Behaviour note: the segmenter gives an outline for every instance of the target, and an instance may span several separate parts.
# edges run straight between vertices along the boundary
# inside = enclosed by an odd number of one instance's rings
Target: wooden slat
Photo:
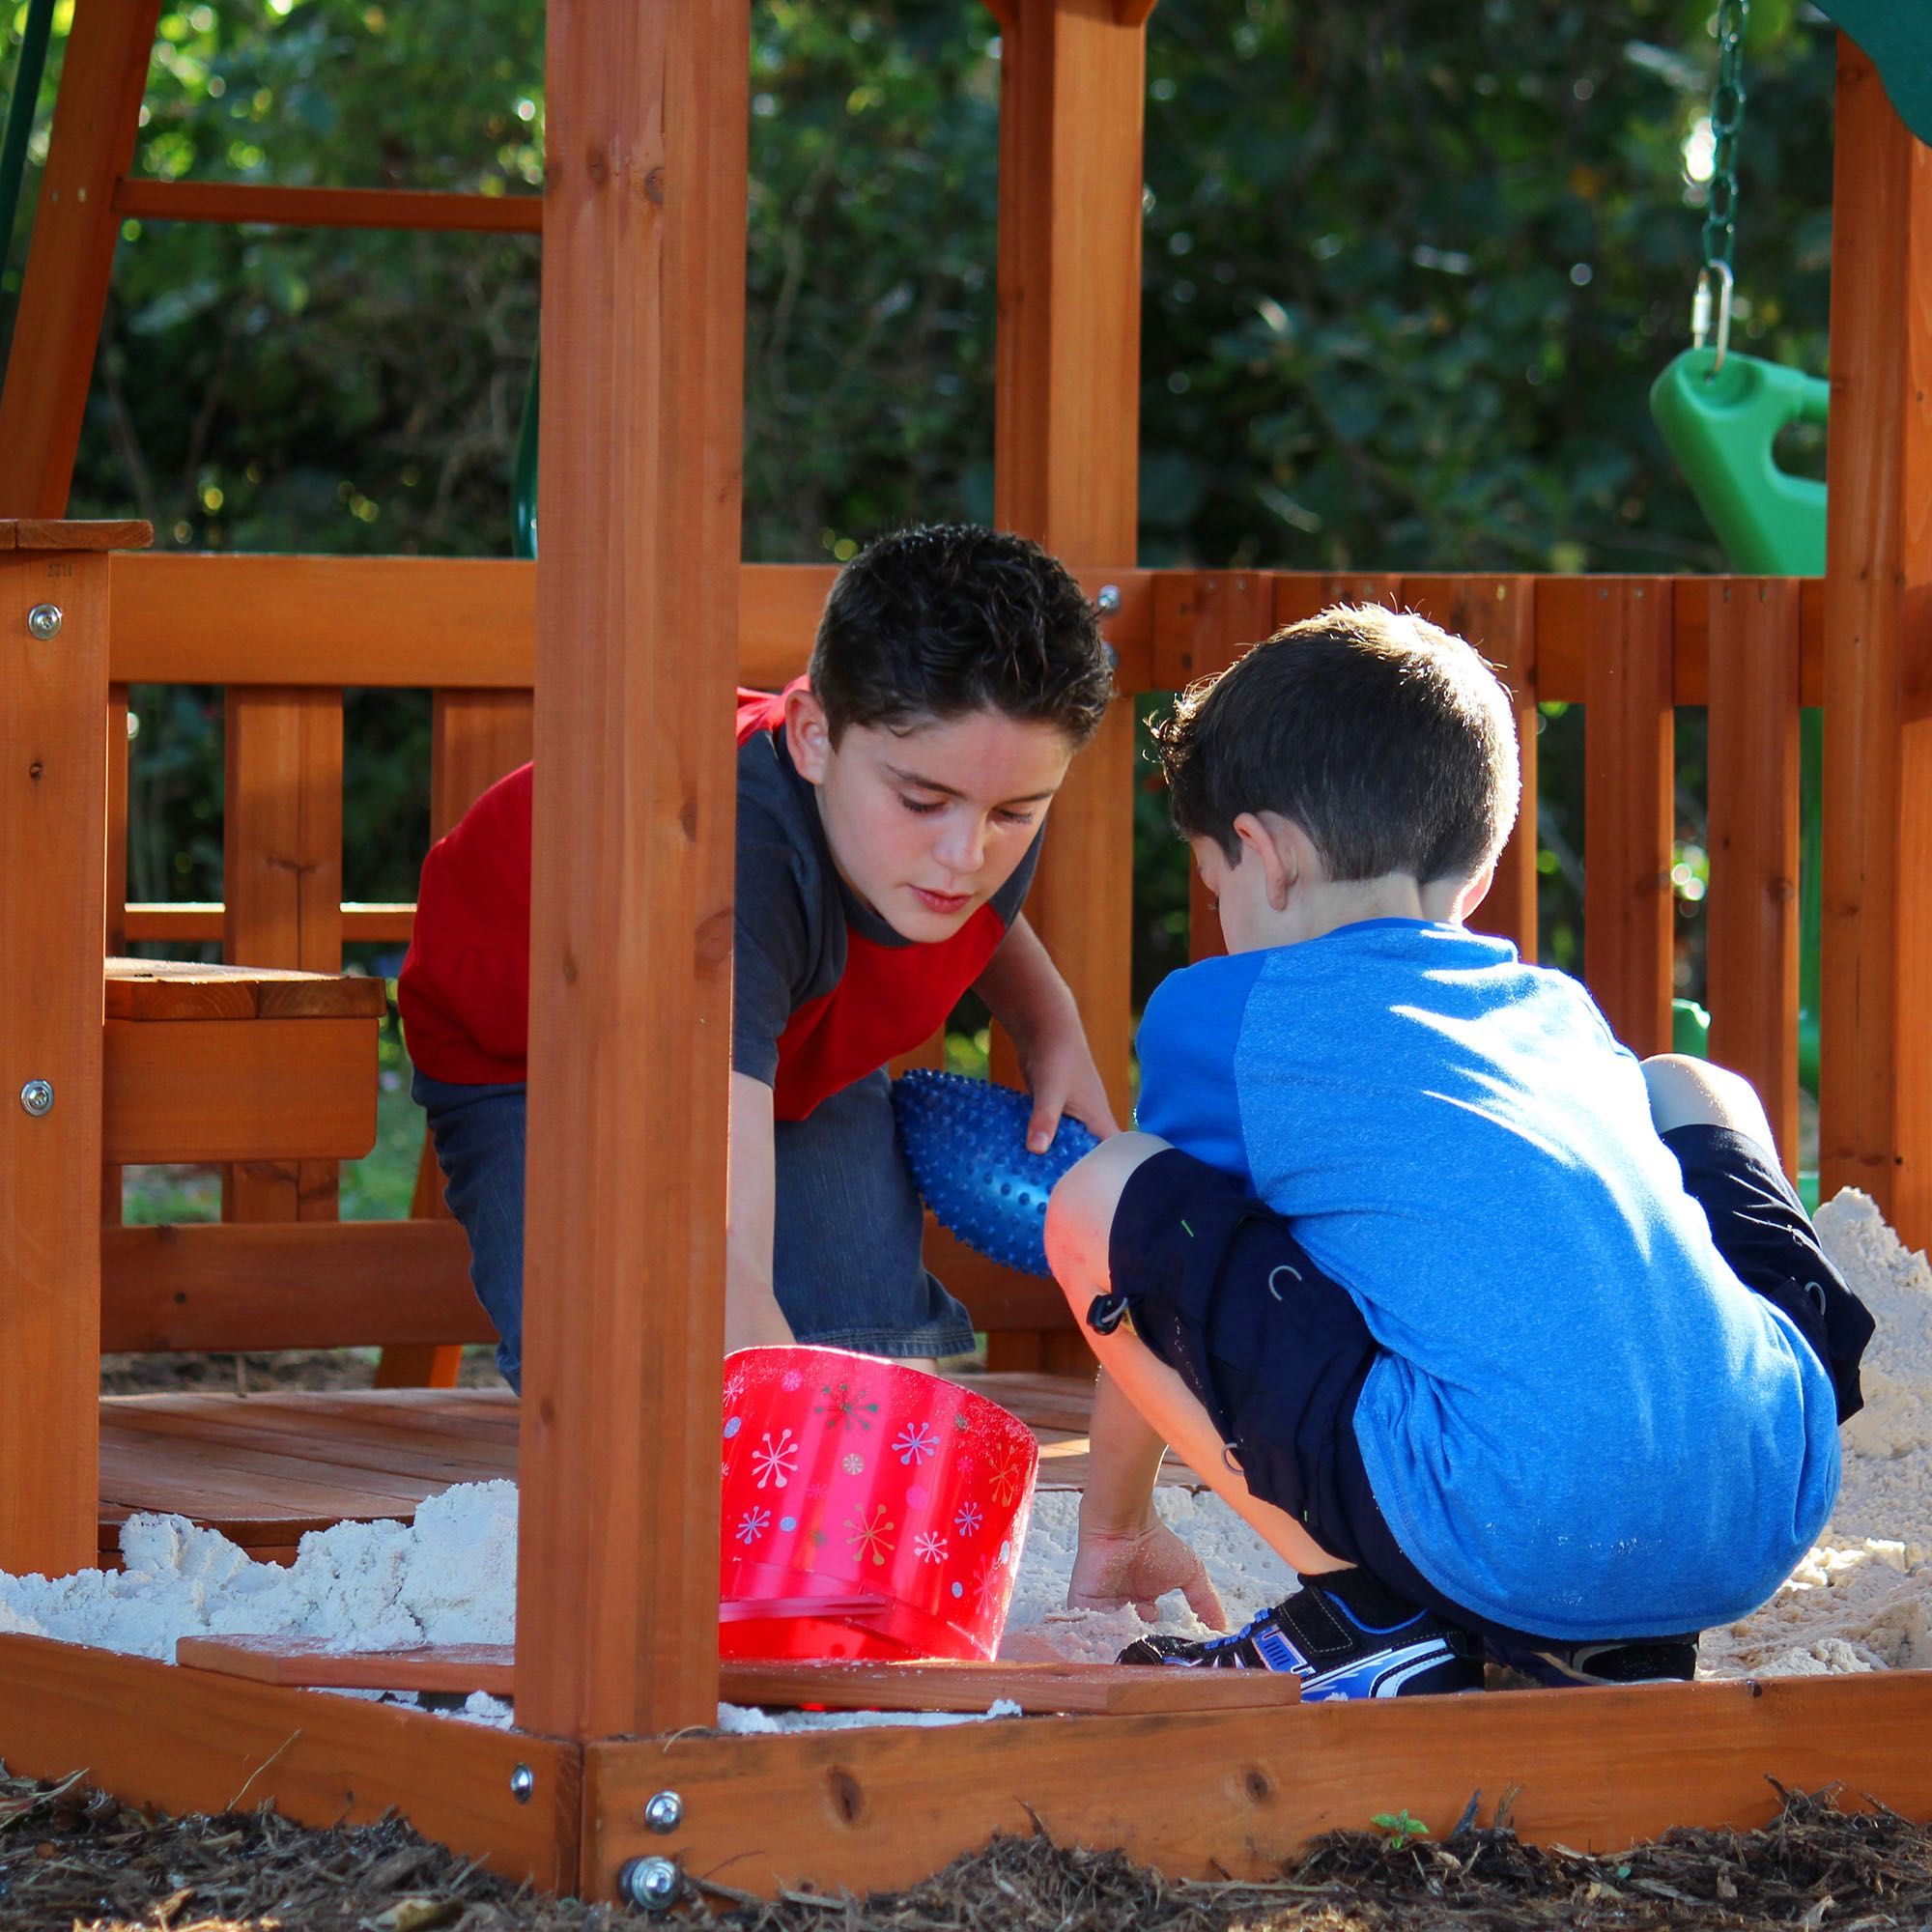
[[[463,1851],[507,1878],[561,1893],[575,1887],[581,1795],[578,1753],[550,1740],[326,1693],[302,1692],[41,1639],[0,1636],[0,1744],[10,1774],[57,1778],[85,1764],[90,1781],[130,1803],[179,1813],[250,1809],[269,1800],[289,1819],[316,1826],[372,1822],[393,1809],[426,1835]],[[523,1803],[512,1793],[512,1774],[521,1766],[530,1773],[530,1790]]]
[[[576,1739],[715,1722],[719,1383],[723,1338],[735,760],[729,726],[738,650],[749,20],[741,0],[649,0],[636,7],[554,5],[546,30],[549,147],[544,280],[543,544],[537,567],[537,721],[531,942],[529,1162],[518,1617],[523,1719],[536,1730]]]
[[[1224,670],[1246,649],[1277,629],[1274,579],[1263,572],[1163,572],[1156,580],[1153,598],[1155,647],[1154,674],[1159,688],[1179,690],[1198,678]]]
[[[113,1352],[305,1349],[360,1346],[421,1346],[492,1340],[492,1332],[469,1285],[467,1241],[452,1221],[412,1220],[341,1223],[215,1224],[114,1229],[104,1238],[102,1261],[101,1347]]]
[[[0,518],[0,551],[18,549],[56,552],[137,551],[152,543],[152,525],[138,520],[71,520],[58,517]]]
[[[104,1028],[102,1156],[117,1163],[270,1161],[291,1158],[359,1158],[373,1146],[376,1133],[376,1024],[370,1020],[182,1021],[162,1026],[112,1020]]]
[[[103,845],[108,777],[103,737],[109,579],[105,556],[16,549],[0,553],[0,1571],[61,1574],[92,1563],[102,1162],[115,1159],[102,1141],[99,953],[105,920]],[[29,610],[54,603],[64,618],[55,639],[36,639],[27,627]],[[23,1087],[36,1079],[52,1086],[52,1109],[37,1119],[24,1109]]]
[[[1468,923],[1475,929],[1511,939],[1523,960],[1534,961],[1538,955],[1537,790],[1537,729],[1538,676],[1536,660],[1535,580],[1523,577],[1406,577],[1400,591],[1404,605],[1475,645],[1510,688],[1518,743],[1521,794],[1518,820],[1498,864],[1493,888]]]
[[[138,943],[221,944],[225,929],[225,906],[219,901],[180,901],[176,902],[131,902],[125,907],[122,940]],[[411,902],[348,902],[340,908],[344,942],[407,944],[413,934],[414,904]]]
[[[128,951],[127,913],[128,856],[128,697],[127,686],[110,686],[106,710],[104,748],[107,780],[104,871],[105,946],[109,955],[123,954]],[[123,1218],[123,1177],[120,1168],[107,1165],[101,1172],[101,1225],[117,1226]]]
[[[1740,588],[1790,584],[1797,599],[1800,679],[1803,704],[1816,707],[1824,702],[1824,578],[1747,578],[1717,579],[1701,576],[1674,580],[1674,696],[1678,705],[1697,705],[1709,702],[1709,648],[1711,601],[1720,584],[1727,582]],[[1551,689],[1545,694],[1553,697],[1571,695]]]
[[[1486,1826],[1508,1804],[1512,1828],[1529,1842],[1607,1852],[1679,1825],[1758,1827],[1777,1814],[1777,1785],[1805,1791],[1835,1783],[1917,1818],[1932,1814],[1932,1758],[1922,1744],[1932,1718],[1932,1674],[1891,1671],[1844,1677],[1311,1703],[1284,1710],[1143,1717],[1011,1719],[986,1725],[611,1743],[586,1752],[582,1896],[608,1897],[626,1859],[655,1851],[760,1893],[806,1885],[864,1890],[911,1885],[997,1832],[1048,1833],[1056,1842],[1116,1847],[1172,1876],[1278,1878],[1284,1862],[1323,1831],[1368,1828],[1373,1815],[1401,1804],[1444,1836],[1475,1795]],[[642,1825],[644,1800],[668,1787],[684,1801],[681,1830],[661,1839]]]
[[[306,972],[292,969],[108,957],[104,977],[104,1009],[106,1018],[152,1022],[318,1018],[382,1018],[387,1009],[384,981],[367,976]]]
[[[59,88],[0,401],[0,515],[58,520],[65,512],[119,231],[111,191],[130,160],[160,0],[77,0],[67,39]]]
[[[231,964],[339,975],[342,961],[341,913],[343,728],[340,692],[242,687],[226,692],[224,840],[224,959]],[[223,1178],[223,1218],[284,1221],[335,1218],[339,1181],[334,1163],[274,1160],[235,1168]]]
[[[1300,1701],[1300,1682],[1290,1673],[1256,1671],[1190,1671],[1057,1662],[844,1662],[736,1660],[721,1665],[721,1695],[734,1703],[790,1708],[810,1706],[833,1710],[984,1712],[997,1698],[1012,1702],[1028,1714],[1128,1714],[1292,1707]]]
[[[1595,578],[1543,581],[1537,587],[1538,662],[1548,638],[1564,638],[1586,654],[1586,703],[1584,979],[1614,1032],[1639,1057],[1667,1050],[1671,1041],[1673,903],[1669,877],[1674,828],[1673,723],[1670,677],[1671,604],[1659,580]]]
[[[1821,1179],[1826,1199],[1847,1183],[1868,1190],[1910,1247],[1932,1238],[1932,678],[1925,612],[1932,586],[1932,156],[1898,119],[1868,58],[1840,36],[1833,204],[1826,642]]]
[[[113,204],[116,214],[146,219],[325,228],[540,234],[543,203],[538,195],[280,186],[266,185],[124,177],[115,184]]]
[[[244,1636],[213,1638],[185,1636],[176,1640],[176,1664],[255,1682],[298,1687],[424,1690],[453,1692],[482,1690],[507,1699],[513,1689],[514,1655],[512,1646],[481,1643],[450,1644],[385,1651],[345,1652],[330,1649],[326,1639],[291,1637]]]
[[[1711,1057],[1748,1078],[1765,1105],[1787,1174],[1795,1179],[1798,1166],[1800,929],[1799,601],[1794,582],[1713,582],[1709,625],[1708,812],[1710,877],[1707,904],[1707,976]]]

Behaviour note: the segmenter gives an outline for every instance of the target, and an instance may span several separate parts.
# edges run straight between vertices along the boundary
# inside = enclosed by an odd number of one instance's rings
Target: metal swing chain
[[[1745,115],[1746,96],[1743,80],[1743,48],[1750,0],[1719,0],[1715,27],[1719,50],[1718,71],[1711,96],[1710,122],[1713,140],[1713,164],[1702,234],[1703,265],[1697,280],[1692,314],[1692,345],[1701,348],[1711,333],[1714,287],[1717,306],[1716,354],[1711,374],[1721,368],[1727,348],[1734,275],[1732,263],[1738,197],[1737,150]]]

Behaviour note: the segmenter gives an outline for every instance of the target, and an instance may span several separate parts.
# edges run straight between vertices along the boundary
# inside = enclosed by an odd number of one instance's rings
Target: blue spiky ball
[[[1038,1155],[1028,1151],[1025,1134],[1034,1110],[1031,1095],[993,1082],[916,1068],[894,1082],[893,1098],[899,1145],[921,1194],[942,1225],[961,1240],[996,1262],[1041,1277],[1051,1277],[1042,1237],[1047,1198],[1059,1178],[1098,1142],[1072,1117],[1063,1117],[1049,1150]]]

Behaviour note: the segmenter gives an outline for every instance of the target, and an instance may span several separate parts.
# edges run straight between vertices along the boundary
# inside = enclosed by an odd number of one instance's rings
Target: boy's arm
[[[1103,1369],[1099,1375],[1090,1427],[1090,1475],[1080,1504],[1078,1547],[1067,1593],[1067,1607],[1111,1609],[1130,1601],[1149,1622],[1156,1616],[1156,1600],[1165,1592],[1179,1588],[1197,1616],[1216,1629],[1224,1627],[1226,1612],[1199,1556],[1164,1524],[1152,1503],[1155,1479],[1166,1446]]]
[[[1013,1039],[1035,1105],[1028,1130],[1028,1145],[1035,1153],[1046,1151],[1064,1112],[1071,1112],[1102,1140],[1120,1131],[1089,1045],[1073,995],[1023,916],[1017,916],[974,986],[992,1014]]]
[[[795,1338],[778,1303],[773,1285],[773,1256],[775,1233],[775,1174],[773,1088],[751,1076],[734,1071],[731,1075],[727,1187],[727,1230],[724,1345],[726,1352],[752,1346],[792,1344]]]

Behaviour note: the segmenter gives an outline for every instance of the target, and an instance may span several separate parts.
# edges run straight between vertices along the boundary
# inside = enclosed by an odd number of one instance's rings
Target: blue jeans
[[[798,1341],[896,1357],[923,1357],[962,1352],[973,1348],[972,1321],[923,1264],[923,1209],[895,1142],[888,1076],[881,1070],[829,1097],[806,1121],[775,1125],[776,1220],[773,1270],[777,1298]],[[498,1335],[497,1365],[512,1388],[521,1387],[526,1137],[526,1086],[444,1083],[416,1072],[412,1094],[427,1114],[450,1208],[469,1237],[472,1284]]]

